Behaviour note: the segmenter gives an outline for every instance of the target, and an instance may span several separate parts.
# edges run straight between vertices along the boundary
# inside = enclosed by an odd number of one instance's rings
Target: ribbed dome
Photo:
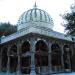
[[[18,21],[18,27],[20,25],[24,24],[23,25],[27,23],[34,22],[34,23],[37,22],[41,22],[46,23],[52,25],[50,27],[52,30],[53,26],[53,20],[52,19],[46,11],[39,9],[36,7],[36,3],[34,7],[34,8],[27,11],[23,13],[20,17]],[[20,26],[20,27],[21,27],[22,26]]]

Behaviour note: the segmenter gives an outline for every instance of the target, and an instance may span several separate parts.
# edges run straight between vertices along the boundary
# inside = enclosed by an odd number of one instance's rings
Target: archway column
[[[73,49],[74,49],[73,45],[74,47],[73,43],[71,46],[70,44],[71,54],[71,59],[70,57],[71,61],[70,60],[71,66],[71,71],[73,71],[73,67],[74,65],[72,64],[73,62],[72,60],[73,56],[73,52],[74,54]]]
[[[1,48],[0,59],[0,72],[1,70],[2,66],[1,62],[2,64],[2,52],[3,48]]]
[[[70,53],[69,53],[69,56],[70,56],[70,71],[72,71],[72,55],[73,55],[73,48],[72,45],[70,45]],[[71,53],[71,54],[70,54]]]
[[[21,65],[20,60],[21,62],[20,58],[20,55],[21,51],[20,53],[21,49],[21,41],[18,41],[17,44],[17,51],[18,59],[17,70],[17,75],[20,75],[21,73],[21,68],[20,63]]]
[[[63,45],[61,45],[61,54],[62,52],[61,59],[62,67],[62,71],[65,71],[64,64],[64,60],[63,56],[64,54]]]
[[[30,75],[36,75],[35,68],[35,40],[33,39],[30,40],[30,44],[31,56],[31,68]]]
[[[7,54],[8,58],[7,65],[7,73],[11,72],[10,71],[10,55],[9,51],[10,53],[10,48],[11,48],[9,44]]]
[[[49,49],[48,54],[48,63],[49,71],[49,75],[50,75],[52,70],[51,59],[51,43],[49,41],[48,47],[48,51]]]
[[[72,48],[68,48],[65,50],[69,51],[67,55],[67,57],[69,65],[69,70],[67,71],[71,71],[71,60],[70,49]]]
[[[64,45],[64,49],[63,47],[64,51],[64,56],[66,57],[64,61],[65,62],[66,60],[66,65],[64,62],[64,70],[67,72],[71,71],[71,59],[70,50],[70,46],[68,45]],[[65,51],[66,51],[66,52],[65,53]]]

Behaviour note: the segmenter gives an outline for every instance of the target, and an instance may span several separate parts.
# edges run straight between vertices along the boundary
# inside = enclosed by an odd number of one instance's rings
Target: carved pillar
[[[48,54],[49,52],[48,59],[48,63],[49,71],[49,75],[51,74],[52,67],[51,62],[51,43],[49,41],[48,46],[49,51]]]
[[[2,49],[1,47],[0,58],[0,70],[1,72],[2,64]]]
[[[10,72],[10,48],[12,47],[8,46],[7,57],[8,55],[7,67],[7,72]]]
[[[21,60],[20,59],[21,47],[21,42],[19,40],[17,43],[17,50],[18,58],[17,69],[17,75],[20,75],[21,73],[21,69],[20,62]]]
[[[30,43],[31,55],[31,70],[30,75],[36,75],[35,68],[35,41],[36,40],[32,39],[31,38]]]
[[[73,59],[74,51],[73,52],[74,48],[72,43],[71,46],[71,52],[70,50],[71,54],[71,70],[72,72],[74,68],[72,67],[74,67],[73,63]]]
[[[64,57],[63,53],[64,55],[63,45],[61,45],[61,55],[62,53],[61,58],[62,70],[63,72],[65,70],[64,65],[64,60],[63,55]]]
[[[71,71],[73,71],[73,63],[72,65],[73,61],[72,63],[73,55],[74,51],[73,53],[74,48],[72,43],[70,48],[71,50],[70,51],[71,55],[70,53],[71,57],[70,58],[71,63],[70,61],[71,65]]]
[[[66,47],[63,49],[65,58],[64,63],[64,71],[69,72],[71,71],[71,67],[70,54],[70,47]],[[65,49],[65,50],[64,51],[64,49]]]
[[[70,49],[72,48],[69,48],[71,47],[67,48],[68,53],[67,56],[67,60],[69,64],[69,71],[71,71],[71,53],[70,55],[71,51]]]

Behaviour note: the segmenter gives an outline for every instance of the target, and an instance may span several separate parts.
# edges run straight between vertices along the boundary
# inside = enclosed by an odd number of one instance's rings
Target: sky
[[[74,0],[0,0],[0,22],[10,22],[11,24],[15,24],[16,25],[19,18],[22,13],[32,8],[33,8],[33,7],[36,1],[36,3],[38,8],[39,8],[45,11],[53,18],[54,24],[54,30],[58,32],[64,33],[64,28],[61,24],[63,21],[61,16],[59,15],[66,13],[68,11],[70,11],[70,7],[73,3],[74,5]]]

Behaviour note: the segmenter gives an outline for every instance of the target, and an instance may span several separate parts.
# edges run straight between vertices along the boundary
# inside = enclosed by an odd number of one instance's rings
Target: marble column
[[[51,75],[52,68],[51,61],[51,43],[49,41],[48,46],[49,51],[48,54],[48,63],[49,71],[49,75]]]
[[[31,56],[31,68],[30,75],[36,75],[35,68],[35,40],[33,39],[30,40],[30,44]]]
[[[0,58],[0,70],[1,72],[2,64],[1,66],[2,62],[2,49],[1,47]]]
[[[11,48],[9,44],[7,54],[8,58],[7,65],[7,73],[11,72],[10,71],[10,48]]]
[[[70,49],[72,48],[67,48],[68,54],[67,55],[67,59],[69,66],[69,71],[71,71],[71,60]]]
[[[17,75],[20,75],[21,73],[21,69],[20,62],[21,60],[20,59],[21,47],[21,42],[17,42],[17,52],[18,58],[17,69]]]
[[[70,50],[71,48],[70,52],[71,54],[70,53],[71,56],[70,58],[71,60],[70,64],[71,62],[71,72],[73,69],[73,64],[72,66],[73,61],[72,60],[74,51],[73,53],[74,46],[73,48],[73,44],[71,44]]]
[[[61,47],[61,55],[62,53],[61,58],[62,70],[63,72],[65,70],[64,65],[64,56],[63,58],[64,54],[63,56],[64,52],[63,45],[59,46]]]

